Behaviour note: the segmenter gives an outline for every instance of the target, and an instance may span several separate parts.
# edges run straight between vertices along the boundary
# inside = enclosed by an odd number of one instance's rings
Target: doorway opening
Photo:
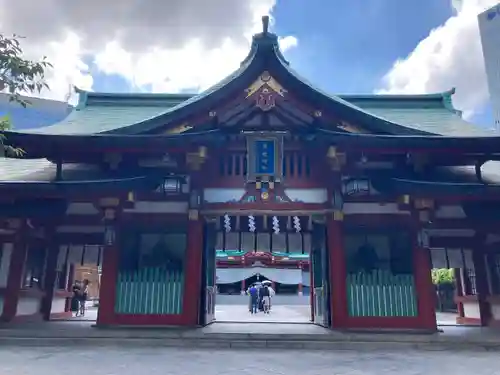
[[[477,326],[481,326],[481,319],[477,297],[476,275],[473,258],[473,253],[472,249],[453,248],[431,248],[431,253],[432,267],[431,274],[436,296],[436,318],[438,326],[452,326],[456,325]]]
[[[50,320],[83,321],[93,322],[97,320],[100,296],[101,276],[101,266],[103,249],[103,245],[62,245],[59,249],[59,254],[57,263],[54,295],[51,307]]]
[[[206,225],[203,264],[202,306],[200,312],[200,324],[205,325],[215,321],[220,322],[314,323],[326,326],[330,326],[329,276],[328,255],[326,243],[326,228],[322,219],[308,216],[258,215],[241,216],[228,214],[216,218]],[[270,314],[264,314],[263,297],[270,293]],[[256,306],[257,312],[252,311],[252,298]]]

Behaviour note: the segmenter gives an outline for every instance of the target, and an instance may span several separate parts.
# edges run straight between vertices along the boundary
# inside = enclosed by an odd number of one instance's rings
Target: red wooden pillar
[[[244,280],[241,281],[240,294],[244,295],[246,290],[246,281]]]
[[[464,291],[461,274],[461,269],[459,268],[454,268],[453,271],[454,271],[455,287],[455,297],[462,297],[463,295],[463,289]],[[455,298],[455,299],[457,306],[457,324],[461,319],[459,318],[464,318],[465,314],[464,307],[462,302],[458,301],[457,302],[458,298]]]
[[[112,241],[104,241],[102,260],[102,271],[99,296],[99,304],[97,320],[97,325],[110,325],[115,323],[115,308],[116,286],[119,270],[119,264],[120,260],[119,255],[119,247],[118,243],[119,231],[114,225],[114,237]]]
[[[309,259],[309,272],[310,284],[309,288],[310,308],[311,322],[314,322],[315,310],[314,301],[314,281],[312,263],[312,258],[310,254]]]
[[[417,297],[417,305],[418,315],[420,323],[420,327],[424,329],[437,330],[437,326],[435,308],[435,290],[432,282],[431,269],[432,269],[429,249],[419,245],[417,239],[418,235],[415,230],[414,248],[413,255],[415,284]]]
[[[203,246],[203,232],[204,228],[202,218],[196,218],[196,220],[192,219],[188,221],[187,246],[185,260],[185,284],[183,299],[183,313],[186,324],[194,326],[198,324],[198,317],[200,309],[200,302],[202,282],[201,277]]]
[[[47,256],[45,272],[44,295],[41,305],[41,309],[42,315],[44,320],[50,320],[50,317],[55,288],[55,284],[57,273],[57,265],[59,252],[59,248],[58,244],[54,241],[53,230],[47,232],[47,238],[46,242],[47,250]]]
[[[476,279],[476,289],[477,299],[479,306],[480,318],[480,322],[481,326],[487,326],[491,318],[491,308],[489,302],[487,301],[487,297],[489,293],[489,289],[487,277],[487,273],[485,261],[485,257],[483,247],[484,239],[477,247],[473,249],[472,256],[474,267]]]
[[[331,295],[332,327],[335,328],[347,327],[348,316],[346,274],[346,265],[343,238],[342,222],[334,220],[333,215],[329,215],[327,221],[327,237],[330,260],[330,265],[329,265],[331,285]]]
[[[28,235],[26,226],[23,223],[18,230],[14,239],[13,248],[10,261],[9,274],[8,273],[7,283],[4,294],[4,299],[2,317],[1,315],[2,320],[8,322],[13,320],[16,315],[18,302],[21,288],[22,286],[22,278],[28,249],[27,244],[27,239]]]

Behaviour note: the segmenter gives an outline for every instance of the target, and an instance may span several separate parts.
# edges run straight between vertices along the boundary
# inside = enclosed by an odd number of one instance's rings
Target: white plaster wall
[[[477,301],[468,301],[463,303],[464,311],[464,317],[467,318],[473,318],[480,319],[480,315],[479,304]]]
[[[344,214],[348,215],[349,214],[402,214],[409,215],[409,211],[404,211],[400,210],[397,203],[388,203],[384,204],[376,203],[345,203],[343,208]]]
[[[443,205],[438,208],[435,213],[436,218],[466,218],[465,212],[463,210],[462,206],[458,205]]]
[[[51,314],[60,313],[61,313],[65,312],[66,300],[66,298],[54,296],[53,298],[51,310]]]
[[[326,189],[315,188],[305,189],[293,189],[287,188],[289,189],[285,189],[285,193],[293,202],[312,203],[324,203],[328,201],[328,194]]]
[[[500,302],[491,302],[490,304],[491,308],[491,312],[493,320],[499,320],[500,322]]]
[[[138,201],[134,204],[134,208],[128,209],[124,209],[125,212],[138,213],[188,213],[188,202],[170,202],[142,201]]]
[[[12,243],[5,243],[3,244],[3,248],[2,255],[0,261],[0,288],[4,288],[7,286],[7,282],[9,273],[10,263],[13,247]]]
[[[78,202],[74,202],[69,205],[66,214],[71,215],[92,215],[99,214],[99,212],[92,203]]]
[[[205,202],[210,203],[219,203],[236,202],[240,201],[243,197],[246,191],[245,189],[239,188],[222,189],[218,188],[208,188],[203,190],[203,198]]]
[[[57,228],[57,232],[60,233],[103,233],[106,227],[102,226],[60,226],[58,227]]]
[[[37,314],[40,312],[40,308],[41,300],[40,298],[30,297],[20,297],[18,303],[17,307],[16,316],[30,315]]]

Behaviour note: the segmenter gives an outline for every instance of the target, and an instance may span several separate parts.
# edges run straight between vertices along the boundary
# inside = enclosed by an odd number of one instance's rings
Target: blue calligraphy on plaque
[[[258,175],[273,175],[276,173],[275,168],[276,163],[275,162],[276,153],[274,140],[255,140],[255,173]]]

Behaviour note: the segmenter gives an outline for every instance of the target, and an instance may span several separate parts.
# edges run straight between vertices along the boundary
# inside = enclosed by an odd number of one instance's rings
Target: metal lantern
[[[340,191],[336,190],[333,191],[332,199],[331,204],[332,202],[332,208],[336,211],[342,211],[343,209],[344,200],[342,195]]]
[[[202,200],[201,195],[199,191],[195,189],[193,189],[192,191],[191,189],[189,200],[189,205],[191,209],[197,209],[201,206],[201,202]]]
[[[176,194],[181,192],[182,188],[182,183],[180,179],[175,177],[167,177],[169,178],[165,178],[162,184],[159,189],[162,193],[167,194]]]
[[[115,243],[116,235],[115,231],[113,227],[109,225],[108,224],[105,228],[104,235],[104,241],[107,246],[111,246],[112,245]]]

